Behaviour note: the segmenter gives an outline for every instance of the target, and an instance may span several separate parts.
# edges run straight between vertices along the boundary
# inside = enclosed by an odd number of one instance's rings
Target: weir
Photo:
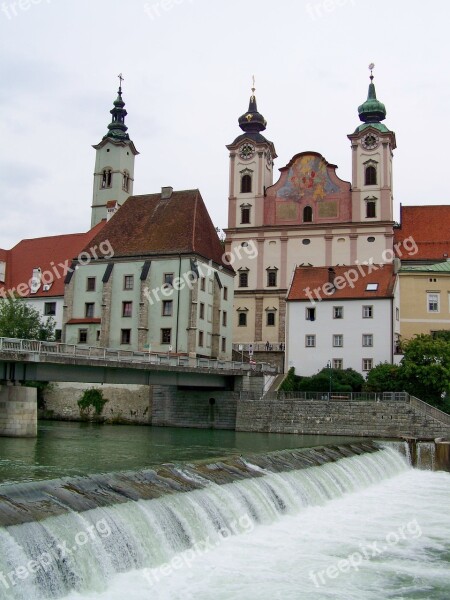
[[[131,570],[156,568],[180,553],[208,545],[215,548],[227,537],[246,534],[258,524],[270,524],[281,518],[354,492],[410,469],[406,459],[394,448],[384,448],[370,442],[338,446],[279,451],[263,455],[238,456],[216,461],[182,465],[166,464],[156,469],[130,473],[120,473],[0,486],[0,597],[24,600],[39,600],[62,597],[74,590],[102,589],[114,574]]]

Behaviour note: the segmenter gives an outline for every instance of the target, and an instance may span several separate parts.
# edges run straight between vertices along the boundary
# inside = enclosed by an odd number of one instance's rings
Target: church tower
[[[351,140],[352,154],[352,221],[364,223],[377,222],[393,222],[393,177],[392,173],[393,151],[396,147],[395,133],[389,130],[382,122],[386,117],[385,105],[377,100],[373,73],[374,63],[369,66],[371,73],[367,100],[358,108],[359,118],[363,122],[353,133],[347,136]]]
[[[112,116],[112,120],[108,127],[108,132],[99,144],[92,146],[96,151],[96,157],[93,190],[93,196],[91,226],[92,228],[103,219],[109,219],[133,193],[134,173],[134,166],[135,156],[139,154],[129,136],[125,122],[125,118],[127,114],[122,96],[122,76],[119,75],[120,83],[117,98],[114,102],[114,107],[110,112]]]
[[[260,133],[266,129],[267,123],[262,114],[258,112],[255,94],[255,87],[253,87],[248,109],[239,119],[239,125],[244,133],[239,136],[227,147],[230,152],[229,201],[228,228],[258,227],[263,225],[264,215],[264,205],[263,201],[266,189],[273,184],[273,168],[274,160],[277,156],[274,145]]]

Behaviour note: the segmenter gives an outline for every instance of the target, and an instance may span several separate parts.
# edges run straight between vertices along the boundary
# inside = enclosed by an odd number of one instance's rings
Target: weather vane
[[[373,80],[374,76],[373,75],[373,70],[375,66],[375,65],[373,62],[369,64],[369,67],[368,67],[371,73],[370,75],[370,79]]]
[[[254,95],[256,87],[255,89],[255,77],[253,74],[252,79],[252,91],[253,95]]]
[[[122,86],[122,81],[124,81],[124,79],[122,74],[121,72],[118,76],[118,77],[120,81],[120,89]]]

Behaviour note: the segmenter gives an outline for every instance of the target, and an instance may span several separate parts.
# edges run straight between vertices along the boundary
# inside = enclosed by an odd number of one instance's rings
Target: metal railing
[[[410,396],[409,399],[411,406],[415,408],[420,412],[425,415],[433,418],[445,424],[450,426],[450,415],[442,411],[435,407],[430,405],[423,401],[413,396]]]
[[[278,373],[277,369],[268,363],[260,362],[253,364],[236,361],[226,361],[197,357],[193,358],[185,355],[174,355],[170,353],[164,353],[137,351],[96,347],[82,345],[53,342],[7,338],[0,338],[0,352],[4,353],[33,355],[35,358],[56,356],[70,358],[88,359],[93,361],[100,360],[114,362],[126,362],[134,364],[147,364],[176,367],[199,368],[214,370],[226,370],[251,371],[273,373]]]
[[[250,343],[240,343],[242,344],[234,343],[232,345],[232,349],[238,352],[243,352],[247,353],[252,350],[254,352],[279,351],[285,351],[285,343],[270,343],[267,347],[267,343],[257,342],[252,342]],[[241,351],[240,346],[243,346]]]
[[[405,392],[386,392],[382,393],[360,392],[290,392],[279,391],[264,394],[264,400],[281,402],[294,400],[336,402],[340,401],[359,402],[363,401],[380,402],[409,402],[409,395]],[[256,394],[253,392],[240,391],[241,399],[254,400],[259,400],[262,394]]]

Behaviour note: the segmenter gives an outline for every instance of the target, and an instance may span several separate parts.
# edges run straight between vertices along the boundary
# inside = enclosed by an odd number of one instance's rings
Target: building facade
[[[393,152],[396,146],[395,134],[382,123],[386,115],[385,106],[377,100],[372,75],[367,99],[358,109],[362,123],[350,136],[352,159],[352,183],[343,181],[336,174],[336,167],[317,152],[302,152],[294,156],[286,166],[281,168],[279,180],[273,185],[273,166],[276,155],[274,144],[261,135],[266,128],[266,121],[258,111],[253,89],[248,111],[240,117],[239,124],[244,133],[239,136],[227,147],[230,153],[229,210],[226,243],[227,250],[238,256],[240,248],[252,245],[256,249],[254,258],[244,255],[233,264],[237,274],[234,311],[234,339],[235,343],[269,342],[274,345],[285,341],[286,296],[294,268],[299,265],[330,266],[369,261],[377,263],[393,261],[393,201],[392,168]]]
[[[337,369],[351,368],[364,374],[381,362],[393,363],[400,330],[399,294],[398,279],[394,265],[374,265],[370,273],[368,267],[357,269],[350,267],[297,267],[287,296],[286,361],[287,368],[294,367],[297,375],[310,376],[328,366]]]

